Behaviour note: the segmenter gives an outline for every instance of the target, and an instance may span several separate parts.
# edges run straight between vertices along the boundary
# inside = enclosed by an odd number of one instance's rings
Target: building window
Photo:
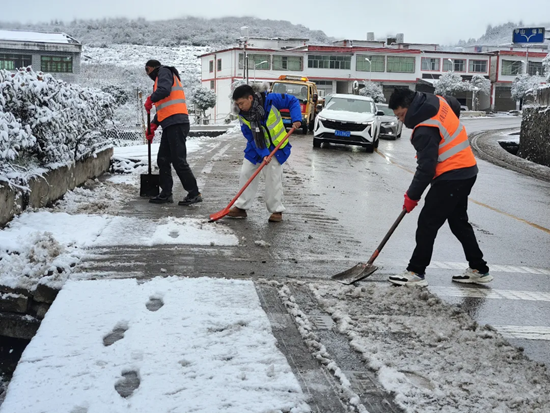
[[[216,81],[212,80],[210,82],[210,89],[213,89],[211,90],[215,89],[215,82]]]
[[[217,71],[221,71],[222,69],[222,59],[218,59],[217,62]]]
[[[30,66],[32,63],[32,55],[5,54],[0,54],[0,69],[9,70],[13,70],[24,67]]]
[[[266,54],[248,54],[248,69],[252,69],[256,68],[258,70],[270,70],[270,55]],[[239,69],[243,69],[244,66],[243,61],[243,54],[239,54]]]
[[[485,60],[470,60],[469,63],[469,72],[482,73],[486,73],[487,71],[487,61]]]
[[[503,60],[502,63],[502,69],[501,71],[502,75],[517,75],[522,73],[523,71],[523,62],[521,61],[513,61]]]
[[[409,57],[387,56],[387,71],[391,73],[415,73],[415,57]]]
[[[528,73],[533,76],[536,75],[542,76],[544,73],[543,69],[542,62],[529,62],[528,65]]]
[[[443,71],[448,72],[448,71],[461,72],[465,72],[466,60],[462,59],[449,59],[445,58],[443,62]]]
[[[422,58],[421,61],[421,70],[426,71],[439,71],[440,69],[440,59],[438,58]]]
[[[303,56],[283,56],[273,55],[273,70],[282,70],[299,71],[303,71]]]
[[[308,68],[334,69],[338,69],[351,70],[351,55],[309,55],[308,58]]]
[[[209,72],[212,73],[213,73],[214,69],[214,62],[215,61],[211,60],[209,62]]]
[[[45,72],[62,73],[72,73],[72,56],[41,56],[41,70]]]
[[[361,55],[359,53],[356,57],[356,71],[377,72],[385,72],[385,56],[375,55]],[[370,59],[370,64],[368,60],[365,59]]]

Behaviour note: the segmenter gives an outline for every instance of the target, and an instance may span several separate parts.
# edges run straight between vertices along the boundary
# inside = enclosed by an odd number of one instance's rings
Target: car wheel
[[[308,133],[308,124],[306,122],[302,122],[302,126],[301,128],[302,130],[302,134],[305,135]]]
[[[375,140],[377,141],[374,141],[373,146],[374,148],[378,148],[380,139],[379,138]]]
[[[316,148],[320,148],[321,146],[321,140],[318,139],[314,137],[313,140],[313,147]]]
[[[374,146],[372,145],[367,145],[369,146],[365,146],[366,152],[369,153],[373,153],[374,151]]]

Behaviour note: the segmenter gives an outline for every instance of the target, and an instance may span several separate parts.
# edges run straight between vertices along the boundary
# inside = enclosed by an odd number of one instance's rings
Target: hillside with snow
[[[234,44],[238,38],[242,36],[241,28],[247,25],[249,37],[272,37],[307,38],[313,43],[329,43],[334,39],[327,37],[323,31],[311,30],[302,25],[296,25],[286,21],[261,19],[253,17],[229,17],[210,19],[189,17],[171,20],[149,21],[142,18],[138,19],[114,18],[95,20],[74,20],[70,22],[54,21],[47,23],[28,24],[0,22],[0,29],[52,32],[65,32],[84,44],[94,46],[104,46],[114,44],[128,44],[166,46],[186,45],[220,47],[226,45]]]

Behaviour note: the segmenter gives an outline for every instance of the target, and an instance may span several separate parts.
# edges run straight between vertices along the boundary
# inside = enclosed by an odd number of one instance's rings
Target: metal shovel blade
[[[141,174],[140,179],[141,177],[140,186],[140,197],[154,197],[159,195],[159,183],[160,179],[159,175],[153,174]]]
[[[379,268],[369,263],[359,263],[351,268],[347,270],[336,275],[332,276],[332,279],[340,282],[347,285],[352,284],[360,280],[369,276],[375,272]]]

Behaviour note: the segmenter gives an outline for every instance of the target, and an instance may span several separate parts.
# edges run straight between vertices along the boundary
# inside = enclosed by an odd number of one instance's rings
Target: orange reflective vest
[[[415,126],[412,137],[417,127],[434,127],[439,129],[441,140],[439,145],[438,160],[434,179],[444,173],[453,170],[475,166],[476,162],[473,152],[470,146],[466,130],[445,99],[439,96],[440,106],[438,113],[433,117]]]
[[[170,116],[177,114],[188,114],[188,113],[184,91],[180,80],[173,74],[174,81],[171,90],[170,95],[163,99],[154,103],[156,110],[157,120],[161,122]],[[154,92],[157,88],[158,78],[156,78],[154,86]]]

